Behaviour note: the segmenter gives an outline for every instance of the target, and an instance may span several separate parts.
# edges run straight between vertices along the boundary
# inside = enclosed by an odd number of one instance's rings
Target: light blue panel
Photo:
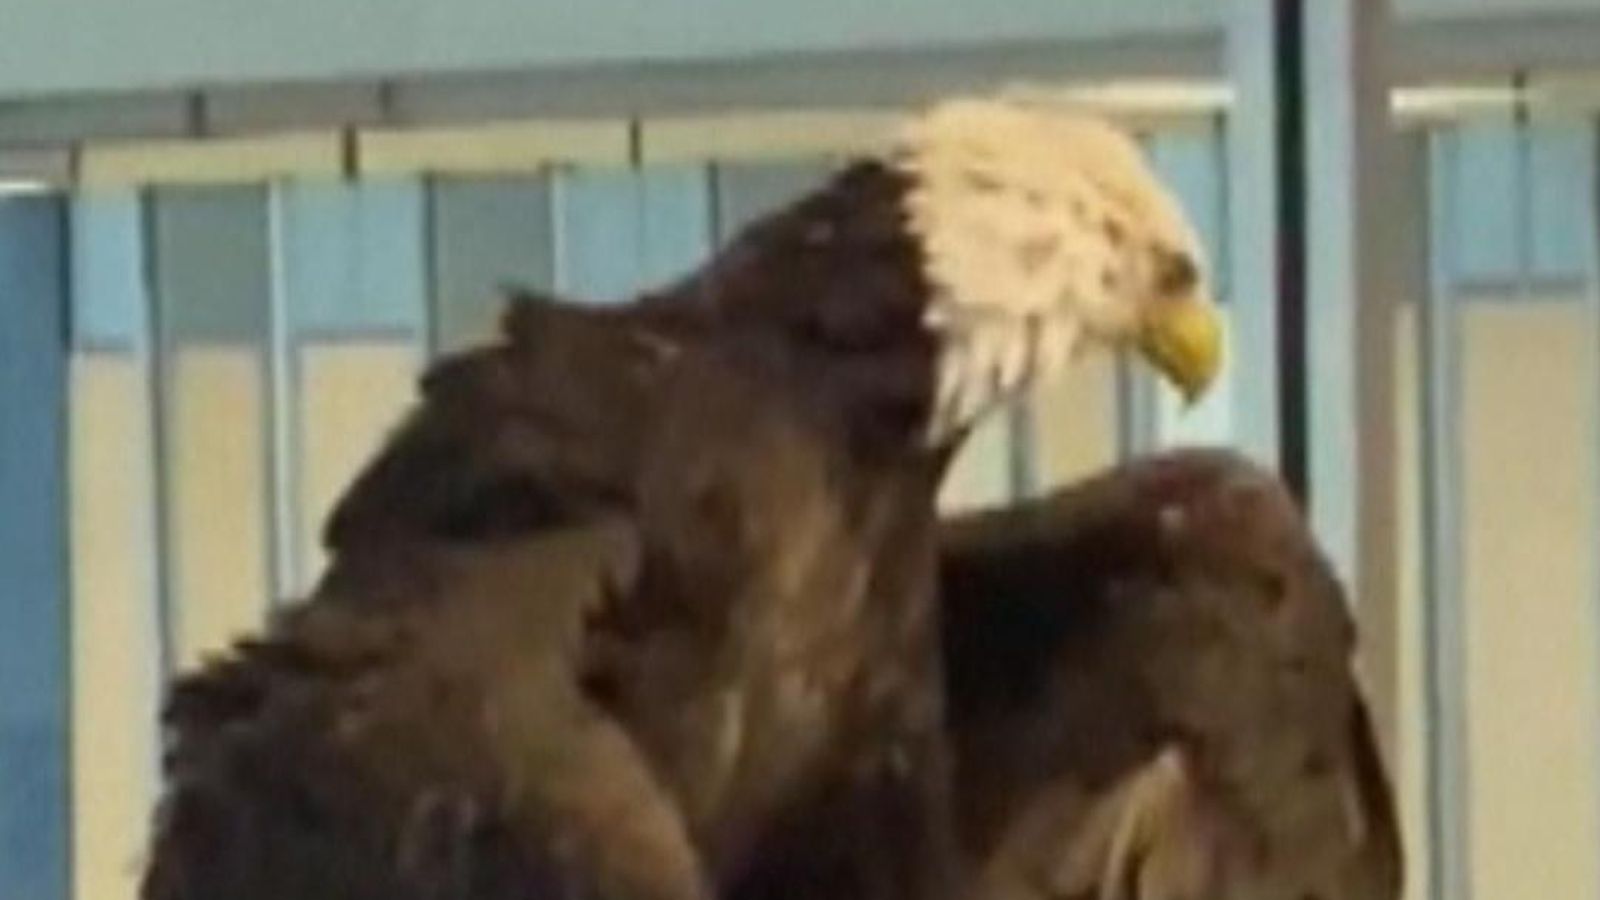
[[[641,287],[655,286],[685,274],[704,260],[712,245],[712,206],[708,170],[701,166],[651,167],[640,172],[640,202],[643,227],[642,240]]]
[[[1588,171],[1595,161],[1592,129],[1587,122],[1537,127],[1530,132],[1528,184],[1530,193],[1532,239],[1531,256],[1533,275],[1537,278],[1577,283],[1585,277],[1586,260],[1591,249],[1588,245],[1589,223],[1595,209]]]
[[[426,321],[423,203],[422,187],[415,180],[387,180],[356,183],[296,182],[282,187],[282,247],[288,320],[292,334],[319,338],[381,334],[421,337]]]
[[[1220,134],[1213,131],[1185,130],[1154,134],[1147,139],[1146,145],[1152,164],[1179,199],[1186,213],[1194,223],[1207,250],[1209,270],[1215,289],[1222,299],[1228,295],[1225,237],[1227,233],[1226,210],[1225,158]]]
[[[579,299],[596,302],[614,302],[630,298],[642,283],[645,240],[638,175],[629,169],[571,170],[560,174],[555,187],[555,220],[557,224],[557,287],[563,293]]]
[[[833,166],[821,159],[777,163],[726,163],[717,165],[714,170],[716,227],[717,240],[724,243],[747,224],[780,208],[823,184],[833,170]]]
[[[271,278],[267,193],[263,187],[162,188],[152,195],[155,280],[164,337],[181,342],[248,344],[266,341]]]
[[[431,243],[433,307],[435,349],[448,351],[473,342],[492,332],[504,303],[503,286],[513,283],[546,290],[554,284],[553,235],[550,187],[545,177],[443,180],[431,184]]]
[[[426,209],[425,191],[420,181],[413,179],[363,180],[356,189],[358,206],[356,251],[358,263],[356,293],[365,309],[383,310],[383,319],[422,333],[427,319],[427,266],[425,261]]]
[[[556,225],[556,278],[559,291],[576,299],[602,303],[622,301],[689,271],[706,257],[712,238],[712,201],[707,170],[696,166],[666,166],[640,170],[611,169],[569,170],[558,175],[554,187],[554,214]]]
[[[288,325],[293,332],[302,326],[310,330],[336,333],[358,329],[373,315],[356,291],[356,245],[359,229],[355,188],[347,184],[318,184],[292,183],[283,186],[277,196],[281,205],[280,244]]]
[[[143,345],[148,298],[145,277],[142,204],[136,191],[81,193],[71,201],[71,248],[72,340],[77,349],[134,349]]]
[[[1481,282],[1503,285],[1518,278],[1520,232],[1517,134],[1511,122],[1469,125],[1456,130],[1442,149],[1444,163],[1452,168],[1451,184],[1458,195],[1452,199],[1456,213],[1449,222],[1440,223],[1457,267],[1454,273],[1458,284],[1466,285]]]
[[[66,897],[69,881],[69,602],[66,507],[66,250],[67,220],[64,203],[52,197],[0,200],[0,368],[0,404],[5,424],[0,430],[0,658],[0,898],[54,900]]]

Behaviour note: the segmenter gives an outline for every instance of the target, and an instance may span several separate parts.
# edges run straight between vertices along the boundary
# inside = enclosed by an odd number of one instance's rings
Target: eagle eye
[[[1179,253],[1159,252],[1155,277],[1155,288],[1158,295],[1167,296],[1182,294],[1192,291],[1199,280],[1199,273],[1194,261],[1184,254]]]

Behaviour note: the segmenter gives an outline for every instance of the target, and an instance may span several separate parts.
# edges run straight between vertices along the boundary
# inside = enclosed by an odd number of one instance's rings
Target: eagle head
[[[1202,245],[1173,195],[1163,186],[1132,138],[1103,119],[1039,102],[1010,98],[946,100],[910,120],[888,146],[885,164],[904,178],[902,207],[931,295],[922,308],[922,324],[935,337],[937,386],[929,424],[935,442],[960,433],[997,404],[1027,384],[1055,375],[1079,350],[1092,345],[1134,348],[1191,403],[1207,389],[1219,369],[1223,341],[1218,314],[1209,296]]]

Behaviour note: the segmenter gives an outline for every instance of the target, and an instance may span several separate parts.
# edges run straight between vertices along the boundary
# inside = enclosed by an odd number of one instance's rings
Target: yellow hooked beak
[[[1219,314],[1214,305],[1194,296],[1179,300],[1153,303],[1141,323],[1136,338],[1136,346],[1140,354],[1178,390],[1185,404],[1191,404],[1202,396],[1214,380],[1221,366],[1223,336]]]

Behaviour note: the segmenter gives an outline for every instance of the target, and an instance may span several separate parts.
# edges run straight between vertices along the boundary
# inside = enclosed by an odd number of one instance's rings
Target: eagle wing
[[[1339,587],[1292,502],[1272,477],[1231,453],[1192,450],[1137,462],[1024,507],[978,515],[952,523],[946,532],[942,568],[952,722],[967,843],[985,864],[989,896],[1164,900],[1179,898],[1312,897],[1346,900],[1392,900],[1400,895],[1401,857],[1393,800],[1350,664],[1354,632]]]
[[[338,500],[324,527],[323,542],[336,554],[414,534],[469,540],[535,531],[580,520],[595,511],[623,506],[640,458],[643,430],[652,417],[647,412],[658,399],[651,378],[665,349],[626,314],[525,291],[512,293],[497,341],[436,362],[422,377],[419,403]]]
[[[597,896],[689,900],[706,896],[698,863],[677,808],[625,731],[583,694],[579,681],[582,629],[611,593],[632,590],[639,549],[634,531],[620,522],[598,524],[475,546],[415,545],[401,563],[364,583],[350,578],[332,591],[383,594],[382,604],[344,603],[331,594],[282,614],[267,633],[178,681],[167,707],[167,784],[143,895],[148,900],[309,897],[372,898],[556,898]]]

